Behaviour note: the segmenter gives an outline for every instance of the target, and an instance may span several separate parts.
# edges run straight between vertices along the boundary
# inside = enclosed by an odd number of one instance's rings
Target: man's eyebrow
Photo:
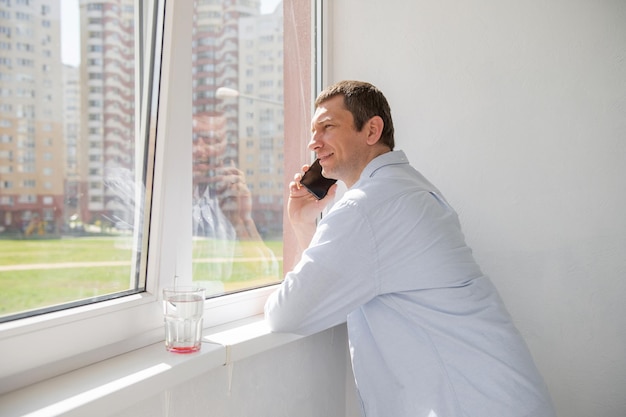
[[[327,116],[329,115],[325,116],[324,117],[317,120],[316,120],[314,124],[320,124],[329,121],[333,121],[332,116]]]
[[[315,131],[315,126],[323,124],[327,122],[334,122],[334,120],[333,116],[329,114],[326,114],[321,116],[321,118],[312,121],[311,126],[311,131]]]

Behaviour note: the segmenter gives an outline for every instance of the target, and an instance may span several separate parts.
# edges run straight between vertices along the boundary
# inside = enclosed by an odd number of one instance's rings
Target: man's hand
[[[337,184],[332,185],[327,195],[322,200],[317,200],[301,183],[302,175],[309,169],[309,165],[302,166],[302,173],[295,173],[294,180],[290,182],[289,187],[288,213],[291,224],[295,232],[298,242],[302,249],[308,247],[316,228],[316,221],[326,206],[334,199],[336,192]]]
[[[227,217],[237,232],[238,238],[242,240],[261,240],[251,215],[252,207],[251,193],[247,186],[243,172],[236,168],[232,162],[230,167],[221,167],[216,170],[216,175],[214,179],[217,193],[221,210]]]

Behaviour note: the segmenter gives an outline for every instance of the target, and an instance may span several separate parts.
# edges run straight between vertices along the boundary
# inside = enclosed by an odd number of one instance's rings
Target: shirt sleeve
[[[379,287],[377,280],[378,262],[375,237],[370,223],[354,202],[348,201],[333,209],[319,224],[310,246],[303,253],[300,261],[266,302],[265,309],[265,318],[272,331],[296,333],[306,335],[321,331],[346,321],[348,314],[369,301],[377,295]]]

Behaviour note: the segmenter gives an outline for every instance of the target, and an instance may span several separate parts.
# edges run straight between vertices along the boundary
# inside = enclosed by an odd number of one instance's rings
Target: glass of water
[[[205,295],[205,291],[203,288],[188,286],[179,286],[163,289],[163,299],[165,327],[165,346],[168,351],[179,353],[189,353],[199,351],[201,346],[203,314]]]

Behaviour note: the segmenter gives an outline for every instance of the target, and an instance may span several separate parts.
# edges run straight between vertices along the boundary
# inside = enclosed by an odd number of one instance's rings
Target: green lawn
[[[41,240],[0,240],[0,265],[14,265],[90,261],[115,261],[130,260],[132,240],[131,236],[109,237],[84,237],[63,239]]]
[[[0,240],[0,316],[8,315],[39,308],[122,291],[130,289],[131,277],[132,241],[130,236],[113,237],[86,237],[46,240]],[[194,280],[205,281],[217,280],[223,282],[224,290],[229,291],[276,282],[282,275],[282,241],[265,242],[260,250],[258,242],[240,242],[235,246],[205,239],[194,241]],[[275,263],[262,262],[262,253],[275,253]],[[267,269],[269,264],[276,266],[271,272]],[[228,277],[224,279],[224,271],[229,271]]]

